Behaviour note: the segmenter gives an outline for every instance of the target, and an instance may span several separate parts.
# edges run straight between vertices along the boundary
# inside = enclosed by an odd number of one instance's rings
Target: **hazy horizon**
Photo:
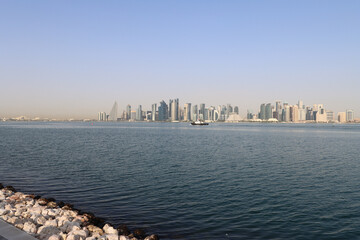
[[[204,103],[208,106],[227,105],[239,106],[241,115],[245,115],[247,108],[258,112],[260,104],[279,100],[295,104],[302,99],[305,105],[324,104],[326,109],[338,112],[353,109],[357,118],[360,112],[360,98],[358,91],[360,84],[360,31],[358,26],[360,22],[360,1],[311,1],[291,2],[285,1],[142,1],[130,2],[107,1],[103,2],[91,1],[3,1],[0,6],[0,26],[2,34],[0,41],[0,117],[13,117],[23,115],[30,117],[69,118],[96,118],[99,111],[109,112],[114,102],[118,102],[121,111],[129,104],[135,109],[140,103],[146,111],[151,109],[151,104],[179,97],[181,105],[188,102],[195,104]]]

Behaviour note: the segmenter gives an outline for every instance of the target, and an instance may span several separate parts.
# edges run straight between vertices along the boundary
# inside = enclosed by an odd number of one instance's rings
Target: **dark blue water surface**
[[[140,227],[151,233],[158,233],[162,239],[360,239],[360,125],[298,124],[214,124],[207,126],[193,126],[183,123],[90,123],[28,123],[6,122],[0,124],[0,183],[12,185],[20,191],[37,194],[72,203],[78,208],[105,218],[114,225],[127,224],[131,228]]]

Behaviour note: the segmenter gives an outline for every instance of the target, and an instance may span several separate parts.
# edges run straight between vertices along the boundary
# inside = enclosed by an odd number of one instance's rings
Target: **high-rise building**
[[[282,113],[283,117],[283,121],[285,122],[289,122],[290,120],[290,109],[289,105],[285,105],[283,111],[283,115]]]
[[[253,110],[249,110],[248,108],[247,113],[247,119],[249,120],[254,119],[254,115],[252,111]]]
[[[205,105],[203,102],[201,105],[200,103],[199,116],[200,121],[201,120],[205,120]]]
[[[209,115],[208,108],[205,108],[203,118],[203,120],[209,120],[209,117],[208,119]]]
[[[214,106],[210,106],[208,109],[208,115],[207,113],[208,117],[208,120],[213,121],[215,121],[215,111],[216,111]]]
[[[233,106],[232,108],[231,104],[227,104],[226,109],[226,118],[230,117],[229,116],[233,111]]]
[[[168,117],[171,121],[172,117],[172,106],[173,100],[171,99],[169,100],[168,109]]]
[[[143,121],[143,120],[142,105],[139,105],[136,112],[136,120],[139,121]]]
[[[259,119],[265,120],[265,116],[266,106],[264,102],[262,105],[261,103],[259,115]]]
[[[354,111],[349,109],[347,110],[346,111],[346,121],[349,122],[353,122],[354,120]]]
[[[161,100],[160,105],[158,109],[158,120],[161,121],[167,121],[168,119],[168,115],[169,115],[168,111],[168,107],[166,103],[163,100],[162,102]]]
[[[198,111],[198,105],[194,105],[193,108],[193,115],[192,119],[195,121],[199,119],[198,116],[199,112]]]
[[[282,120],[281,116],[282,110],[281,101],[276,101],[276,106],[275,110],[277,118],[276,116],[276,118],[279,122],[280,121]]]
[[[334,112],[330,110],[327,110],[326,113],[327,117],[327,121],[331,121],[329,122],[334,121]]]
[[[127,118],[125,119],[127,120],[131,119],[131,105],[128,104],[126,107]]]
[[[346,112],[339,112],[338,115],[338,122],[343,123],[347,122],[346,121]]]
[[[298,110],[299,112],[299,121],[305,121],[306,119],[306,109],[303,108]]]
[[[303,102],[304,101],[300,100],[298,102],[298,109],[303,109],[304,107]]]
[[[173,101],[172,99],[171,106],[171,120],[174,121],[179,121],[179,99],[174,99]]]
[[[116,101],[115,102],[110,112],[108,120],[111,121],[117,121],[118,109],[118,105]]]
[[[99,112],[98,115],[98,121],[107,121],[107,116],[105,112]]]
[[[306,107],[306,120],[315,120],[314,117],[314,113],[310,107]]]
[[[318,112],[317,110],[315,118],[316,122],[327,122],[327,114],[324,108],[322,107],[324,106],[320,106],[318,109]]]
[[[157,104],[155,103],[156,104],[152,104],[152,105],[151,120],[154,121],[156,121],[156,114],[157,108]]]
[[[296,105],[292,106],[290,108],[290,120],[293,122],[298,122],[299,118],[298,106]]]
[[[136,116],[137,112],[138,111],[132,110],[130,115],[130,119],[132,120],[136,120]]]
[[[234,108],[234,113],[238,115],[239,113],[239,108],[240,107],[236,106]]]
[[[272,118],[272,107],[271,103],[267,103],[269,104],[266,104],[265,109],[265,119],[267,120],[271,118]]]
[[[184,106],[184,121],[190,121],[192,120],[191,111],[191,103],[186,103]]]

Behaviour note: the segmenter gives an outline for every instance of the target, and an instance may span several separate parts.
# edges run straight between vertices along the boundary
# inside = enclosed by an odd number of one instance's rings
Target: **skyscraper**
[[[152,105],[151,120],[154,121],[156,121],[156,116],[157,104],[155,103],[156,104],[152,104]]]
[[[173,100],[171,99],[169,100],[168,111],[168,117],[171,121],[172,117],[172,106]]]
[[[330,110],[328,110],[326,111],[327,117],[327,121],[331,121],[329,122],[334,121],[334,112]]]
[[[199,115],[198,110],[198,105],[194,105],[193,108],[193,115],[192,119],[195,121],[198,120],[198,113]]]
[[[191,103],[186,103],[184,106],[184,121],[190,121],[192,120],[191,111]]]
[[[115,102],[111,110],[109,115],[109,119],[107,120],[112,121],[117,121],[118,107],[118,105],[116,101]]]
[[[171,104],[171,120],[174,121],[179,121],[179,99],[174,99]]]
[[[136,120],[139,121],[143,121],[142,109],[142,105],[139,105],[136,112]]]
[[[266,104],[265,109],[265,119],[267,120],[271,118],[272,118],[272,107],[271,103],[267,103],[269,104]]]
[[[107,117],[105,112],[99,112],[98,115],[98,121],[107,121]]]
[[[298,106],[296,105],[292,106],[290,108],[290,120],[293,122],[298,122],[299,118]]]
[[[229,116],[233,111],[233,106],[232,108],[231,104],[227,104],[226,109],[226,118],[230,117]]]
[[[200,103],[199,115],[199,119],[204,120],[205,120],[205,105],[203,102],[201,105]]]
[[[342,123],[346,122],[346,112],[339,112],[338,115],[338,122]]]
[[[238,115],[239,113],[239,108],[240,107],[236,106],[234,108],[234,113]]]
[[[300,100],[298,102],[298,109],[303,109],[304,107],[303,102],[304,101]]]
[[[346,120],[347,122],[351,122],[354,121],[354,111],[349,109],[347,110],[346,111]]]
[[[264,102],[262,105],[261,103],[259,115],[259,119],[260,119],[264,120],[265,118],[265,112],[266,106]]]
[[[290,109],[289,105],[285,105],[283,111],[283,121],[285,122],[289,122],[290,120]]]
[[[131,119],[131,105],[128,104],[126,107],[127,118],[125,119],[127,120]]]
[[[168,107],[166,103],[164,102],[166,101],[162,101],[161,100],[160,105],[158,109],[158,120],[161,121],[167,121],[168,119]]]

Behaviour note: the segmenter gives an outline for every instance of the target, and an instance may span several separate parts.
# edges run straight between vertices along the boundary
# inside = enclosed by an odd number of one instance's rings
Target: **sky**
[[[245,116],[247,108],[258,112],[260,104],[280,100],[293,104],[302,99],[305,105],[324,104],[326,109],[336,112],[354,109],[356,117],[360,116],[360,1],[305,0],[299,1],[277,0],[251,1],[190,0],[166,1],[40,1],[1,0],[0,5],[0,117],[13,117],[23,115],[30,117],[69,118],[96,118],[99,111],[110,112],[113,102],[117,101],[122,112],[129,103],[134,109],[141,103],[144,109],[151,110],[151,104],[179,97],[181,106],[189,101],[193,104],[206,103],[206,106],[231,104],[239,107],[241,114]]]

